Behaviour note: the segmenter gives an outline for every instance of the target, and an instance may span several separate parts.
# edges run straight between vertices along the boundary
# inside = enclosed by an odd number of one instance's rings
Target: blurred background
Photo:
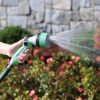
[[[19,26],[30,29],[33,33],[36,33],[41,31],[45,31],[51,33],[56,33],[61,31],[70,29],[83,26],[89,26],[94,25],[99,26],[100,24],[100,0],[34,0],[36,1],[32,0],[0,0],[0,28],[4,28],[5,26],[16,25],[14,26]]]

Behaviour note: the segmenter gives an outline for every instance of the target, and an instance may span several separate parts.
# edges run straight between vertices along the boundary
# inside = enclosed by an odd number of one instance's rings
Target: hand
[[[11,57],[12,57],[12,56],[16,51],[22,44],[24,40],[25,39],[21,39],[21,40],[11,45],[9,45],[8,52],[8,56]],[[29,50],[29,49],[25,51],[25,54],[21,53],[20,55],[19,53],[18,60],[21,64],[22,63],[26,60],[27,60],[30,55],[32,50]]]
[[[31,54],[31,50],[27,49],[25,52],[25,54],[21,53],[18,57],[18,59],[19,63],[23,63],[24,61],[28,59],[28,58]]]

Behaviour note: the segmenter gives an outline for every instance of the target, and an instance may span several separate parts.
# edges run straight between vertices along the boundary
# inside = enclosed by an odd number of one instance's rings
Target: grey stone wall
[[[61,31],[66,30],[73,28],[85,26],[90,26],[95,24],[99,26],[100,22],[100,0],[0,0],[0,28],[4,28],[4,27],[12,25],[19,26],[29,29],[33,32],[35,33],[36,32],[45,31],[51,33],[56,33]]]

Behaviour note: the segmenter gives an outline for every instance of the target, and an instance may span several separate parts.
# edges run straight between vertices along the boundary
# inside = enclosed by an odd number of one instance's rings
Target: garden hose
[[[37,46],[41,48],[45,48],[49,45],[50,41],[49,36],[47,33],[41,32],[43,33],[40,33],[34,36],[27,38],[27,36],[24,40],[22,47],[19,48],[12,57],[9,64],[5,70],[4,70],[0,76],[0,82],[6,77],[12,68],[14,66],[18,64],[19,63],[17,58],[20,53],[26,53],[24,52],[28,49],[30,49],[34,46],[32,45]]]

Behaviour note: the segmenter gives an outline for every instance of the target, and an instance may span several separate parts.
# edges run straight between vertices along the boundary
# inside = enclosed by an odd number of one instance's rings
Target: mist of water
[[[55,44],[65,49],[69,50],[69,51],[79,55],[82,56],[80,55],[85,55],[89,57],[94,58],[94,57],[99,55],[100,57],[100,49],[94,47],[95,45],[95,37],[94,39],[95,33],[95,29],[93,28],[79,28],[77,29],[70,30],[62,32],[61,32],[57,34],[53,35],[50,36],[50,40]]]

